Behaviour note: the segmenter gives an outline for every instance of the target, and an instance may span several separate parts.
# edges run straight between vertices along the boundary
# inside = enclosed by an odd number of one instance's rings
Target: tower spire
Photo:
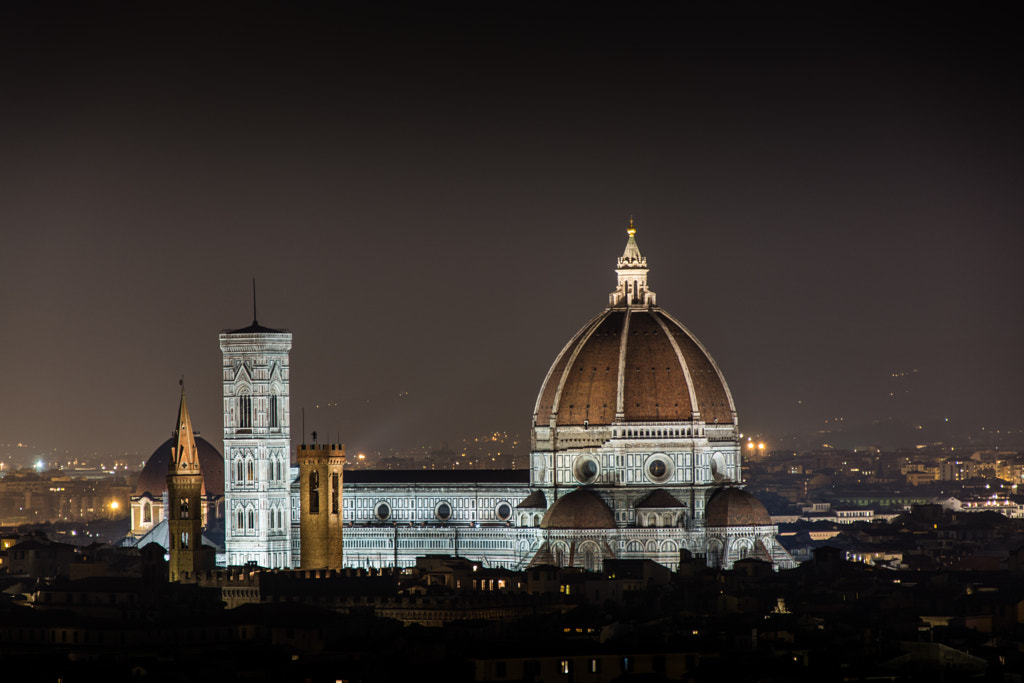
[[[200,474],[199,462],[194,433],[188,411],[183,381],[181,379],[181,397],[178,418],[175,430],[173,451],[169,466],[169,474]]]
[[[648,289],[647,278],[648,274],[647,261],[640,251],[635,238],[636,230],[633,218],[630,216],[629,225],[627,231],[628,239],[622,256],[617,259],[617,289],[609,295],[609,302],[611,306],[647,307],[656,305],[656,295]]]

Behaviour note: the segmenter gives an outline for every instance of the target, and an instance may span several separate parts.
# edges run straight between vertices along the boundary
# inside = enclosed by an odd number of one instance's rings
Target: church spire
[[[169,465],[169,474],[200,474],[200,468],[194,433],[187,407],[185,391],[182,381],[181,399],[177,423],[174,435],[174,443],[172,456]]]
[[[203,562],[202,543],[203,502],[202,493],[204,483],[190,417],[188,411],[183,382],[178,419],[174,436],[174,444],[167,475],[168,507],[166,514],[168,525],[169,560],[168,564],[170,580],[175,582],[195,577]]]
[[[648,289],[647,279],[648,271],[646,258],[641,254],[635,238],[636,230],[632,216],[627,230],[628,240],[622,256],[617,259],[617,289],[609,295],[609,302],[611,306],[647,307],[656,305],[656,295]]]

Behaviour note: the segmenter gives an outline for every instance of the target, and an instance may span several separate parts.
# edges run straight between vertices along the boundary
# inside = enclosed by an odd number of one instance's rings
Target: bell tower
[[[289,355],[293,335],[287,331],[264,327],[255,320],[255,309],[253,323],[245,328],[224,331],[218,336],[222,353],[225,501],[225,546],[228,565],[243,565],[251,562],[266,568],[291,568],[290,469]]]
[[[203,478],[183,386],[172,454],[168,468],[167,482],[169,515],[168,520],[169,542],[169,580],[176,583],[187,576],[193,576],[201,566],[202,536],[202,502]]]

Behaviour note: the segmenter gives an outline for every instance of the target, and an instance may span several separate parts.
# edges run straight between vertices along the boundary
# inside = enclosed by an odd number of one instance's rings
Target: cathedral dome
[[[135,494],[140,495],[147,492],[157,499],[167,490],[166,480],[170,460],[176,439],[172,437],[159,446],[149,458],[138,479]],[[203,476],[204,490],[209,495],[224,495],[224,464],[222,455],[211,443],[196,435],[195,442],[200,464],[200,471]]]
[[[732,486],[719,489],[708,501],[705,510],[705,526],[710,527],[753,526],[769,526],[773,524],[770,516],[763,504],[752,495],[741,489]]]
[[[595,494],[585,489],[578,489],[558,499],[546,513],[540,525],[541,529],[612,529],[617,528],[614,515],[609,507]]]
[[[534,423],[536,427],[593,426],[641,422],[682,421],[701,420],[707,424],[735,424],[736,413],[730,392],[722,374],[706,349],[681,323],[655,305],[655,295],[647,287],[646,259],[640,255],[631,226],[625,254],[618,261],[619,288],[611,294],[609,308],[585,325],[568,343],[554,361],[539,392],[534,414]]]

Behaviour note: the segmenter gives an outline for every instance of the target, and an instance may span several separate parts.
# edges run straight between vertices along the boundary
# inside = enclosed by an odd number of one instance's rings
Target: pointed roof
[[[279,334],[287,332],[287,330],[269,328],[261,325],[255,320],[248,327],[231,330],[227,330],[224,334]]]
[[[656,489],[636,504],[635,508],[639,509],[644,508],[656,508],[660,509],[673,508],[682,508],[686,506],[673,496],[663,489]]]
[[[620,269],[635,268],[647,268],[646,258],[641,255],[640,251],[635,239],[636,230],[634,226],[634,221],[630,217],[630,226],[627,230],[628,238],[626,246],[622,256],[617,260],[617,266]]]
[[[168,465],[168,473],[173,474],[200,474],[200,463],[193,430],[187,407],[186,397],[183,384],[178,418],[173,438],[172,455]]]
[[[538,489],[530,493],[530,495],[516,506],[518,508],[528,508],[547,509],[547,504],[546,498],[542,490]]]

